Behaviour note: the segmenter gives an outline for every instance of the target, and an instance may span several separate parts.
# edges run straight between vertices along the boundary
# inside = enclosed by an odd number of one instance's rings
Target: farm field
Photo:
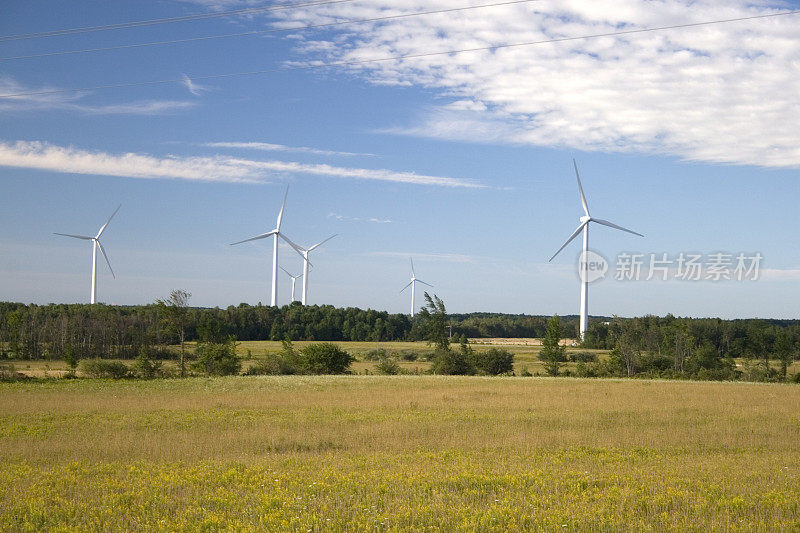
[[[357,376],[196,378],[146,381],[66,380],[0,383],[0,442],[5,460],[0,464],[0,522],[10,530],[51,529],[88,530],[392,530],[421,529],[502,531],[513,529],[727,531],[800,529],[800,387],[790,385],[664,381],[361,375]]]

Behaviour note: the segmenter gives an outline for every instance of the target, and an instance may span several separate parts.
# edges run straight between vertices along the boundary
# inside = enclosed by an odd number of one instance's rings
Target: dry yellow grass
[[[524,378],[486,378],[341,376],[337,377],[265,377],[112,382],[95,380],[0,384],[0,442],[5,460],[0,464],[0,523],[11,529],[142,530],[300,530],[431,529],[454,530],[576,529],[587,530],[789,530],[800,528],[800,387],[787,385]]]

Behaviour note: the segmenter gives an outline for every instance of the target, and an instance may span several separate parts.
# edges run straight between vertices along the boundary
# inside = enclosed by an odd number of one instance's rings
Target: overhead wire
[[[106,31],[172,23],[251,14],[269,11],[273,11],[342,3],[355,1],[353,0],[321,0],[317,1],[288,4],[275,4],[268,6],[257,7],[173,17],[135,21],[105,25],[81,27],[32,33],[0,36],[0,42],[5,42],[94,32],[101,31]]]
[[[373,63],[484,51],[493,51],[510,48],[591,39],[669,30],[779,17],[798,14],[800,9],[766,14],[664,26],[615,31],[579,36],[555,38],[542,40],[484,46],[442,51],[407,54],[378,58],[288,66],[278,68],[187,77],[190,81],[202,81],[283,72],[308,70],[324,68],[359,65]],[[0,98],[8,98],[109,89],[159,85],[174,83],[185,83],[186,78],[170,79],[100,85],[90,87],[24,92],[0,95]]]
[[[217,39],[259,35],[273,33],[325,28],[343,25],[376,22],[428,15],[439,14],[510,5],[535,2],[540,0],[509,0],[494,3],[409,13],[361,19],[340,21],[282,28],[273,28],[228,34],[205,36],[171,40],[93,48],[76,50],[48,52],[44,53],[9,57],[0,57],[0,61],[7,61],[76,54],[117,50],[162,45],[167,45],[194,42]]]

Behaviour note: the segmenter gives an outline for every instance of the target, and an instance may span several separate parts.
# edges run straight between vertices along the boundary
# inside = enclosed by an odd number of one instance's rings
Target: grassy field
[[[291,377],[203,378],[143,381],[65,380],[0,384],[0,522],[2,530],[247,530],[270,531],[433,530],[502,531],[518,529],[577,530],[767,531],[800,529],[800,387],[791,385],[628,380],[398,376]]]

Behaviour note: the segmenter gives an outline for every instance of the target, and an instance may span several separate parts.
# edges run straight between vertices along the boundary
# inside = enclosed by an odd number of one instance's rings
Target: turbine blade
[[[65,236],[84,240],[93,240],[93,237],[87,236],[73,235],[69,234],[57,233],[54,232],[55,235]]]
[[[281,238],[288,244],[305,260],[307,256],[303,253],[309,251],[304,249],[293,242],[287,237],[283,233],[277,232],[277,235]]]
[[[289,185],[287,184],[282,204],[277,220],[276,231],[280,231],[281,224],[285,206],[286,200],[288,195]]]
[[[279,267],[280,269],[286,273],[289,277],[294,278],[296,277],[294,276],[284,268],[283,267]]]
[[[96,240],[96,241],[101,252],[106,261],[110,271],[111,271],[113,277],[115,278],[115,275],[110,263],[109,259],[102,245],[99,240]]]
[[[251,238],[250,238],[240,241],[232,243],[229,244],[231,245],[235,245],[240,244],[246,242],[262,239],[273,235],[277,232],[274,230]]]
[[[334,234],[326,239],[314,245],[309,248],[308,249],[309,252],[320,246],[326,242],[337,236],[339,234]]]
[[[610,227],[620,230],[642,237],[644,237],[644,235],[620,226],[605,220],[599,219],[592,219],[594,222]]]
[[[408,283],[403,289],[401,289],[400,293],[401,293],[407,289],[413,282],[412,280],[410,283],[409,281],[409,285]]]
[[[413,262],[413,258],[410,258],[411,263],[412,277],[415,277],[414,267]]]
[[[433,288],[433,285],[430,284],[423,281],[419,279],[415,279],[416,282],[421,283],[428,286]]]
[[[590,216],[587,202],[582,188],[582,184],[580,179],[576,161],[573,159],[576,175],[580,193],[581,202],[586,215],[586,216]]]
[[[588,222],[588,221],[582,223],[572,234],[567,240],[550,259],[549,261],[552,261],[571,241],[575,239],[578,235],[584,228]]]
[[[95,238],[99,238],[110,222],[113,217],[114,217],[121,207],[121,203],[108,219],[105,224],[101,227],[97,234]]]

